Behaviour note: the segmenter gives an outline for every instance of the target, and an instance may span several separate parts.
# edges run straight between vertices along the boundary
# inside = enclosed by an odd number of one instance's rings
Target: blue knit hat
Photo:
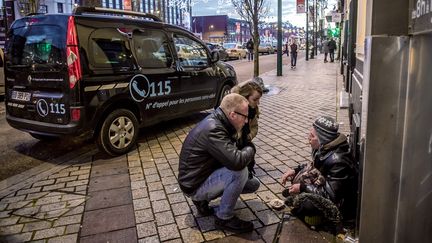
[[[320,116],[314,121],[313,126],[317,133],[318,138],[321,146],[322,146],[334,140],[339,136],[339,131],[338,133],[339,126],[337,122],[332,118],[328,116]]]

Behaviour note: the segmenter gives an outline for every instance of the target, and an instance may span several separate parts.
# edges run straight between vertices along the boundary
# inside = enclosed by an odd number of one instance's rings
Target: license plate
[[[12,97],[10,97],[14,100],[25,101],[30,101],[31,95],[32,94],[28,92],[16,91],[12,91]]]

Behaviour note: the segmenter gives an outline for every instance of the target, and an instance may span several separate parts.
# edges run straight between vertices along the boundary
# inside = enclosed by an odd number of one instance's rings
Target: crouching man
[[[357,186],[357,167],[351,155],[349,146],[346,136],[338,132],[339,126],[332,117],[322,116],[316,119],[313,124],[309,134],[309,142],[312,149],[312,163],[306,165],[302,165],[294,169],[290,169],[281,177],[283,186],[289,179],[293,184],[284,192],[285,196],[294,195],[294,207],[292,212],[301,218],[305,219],[306,223],[314,225],[306,220],[316,221],[317,216],[334,222],[339,221],[341,217],[345,220],[354,219],[356,212]]]
[[[248,181],[248,170],[247,165],[253,160],[255,153],[255,146],[251,143],[245,144],[242,150],[238,148],[236,142],[236,135],[248,121],[248,100],[239,94],[229,94],[223,98],[220,106],[211,114],[198,124],[190,131],[183,144],[180,155],[178,181],[181,189],[187,196],[191,198],[199,213],[206,216],[211,215],[215,213],[215,224],[217,228],[227,230],[238,232],[247,232],[253,230],[253,223],[239,219],[234,214],[234,209],[236,202]],[[221,196],[220,204],[216,211],[208,205],[210,201]]]

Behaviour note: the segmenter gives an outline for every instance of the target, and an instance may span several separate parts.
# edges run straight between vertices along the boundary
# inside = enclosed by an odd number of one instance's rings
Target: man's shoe
[[[216,228],[224,230],[232,231],[237,233],[241,233],[253,231],[254,227],[252,222],[242,220],[235,216],[230,219],[226,220],[221,219],[216,216],[215,219],[215,224]]]
[[[308,224],[310,226],[317,226],[322,224],[323,222],[323,217],[318,215],[314,216],[305,216],[304,218],[304,222]]]
[[[196,207],[198,212],[203,216],[209,216],[214,214],[214,209],[210,207],[209,206],[209,202],[205,201],[193,201],[193,202]]]

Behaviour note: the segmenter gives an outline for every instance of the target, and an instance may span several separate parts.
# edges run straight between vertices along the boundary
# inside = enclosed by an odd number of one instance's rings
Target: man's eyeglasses
[[[239,112],[235,111],[233,112],[235,113],[242,116],[246,119],[248,119],[248,116]]]

